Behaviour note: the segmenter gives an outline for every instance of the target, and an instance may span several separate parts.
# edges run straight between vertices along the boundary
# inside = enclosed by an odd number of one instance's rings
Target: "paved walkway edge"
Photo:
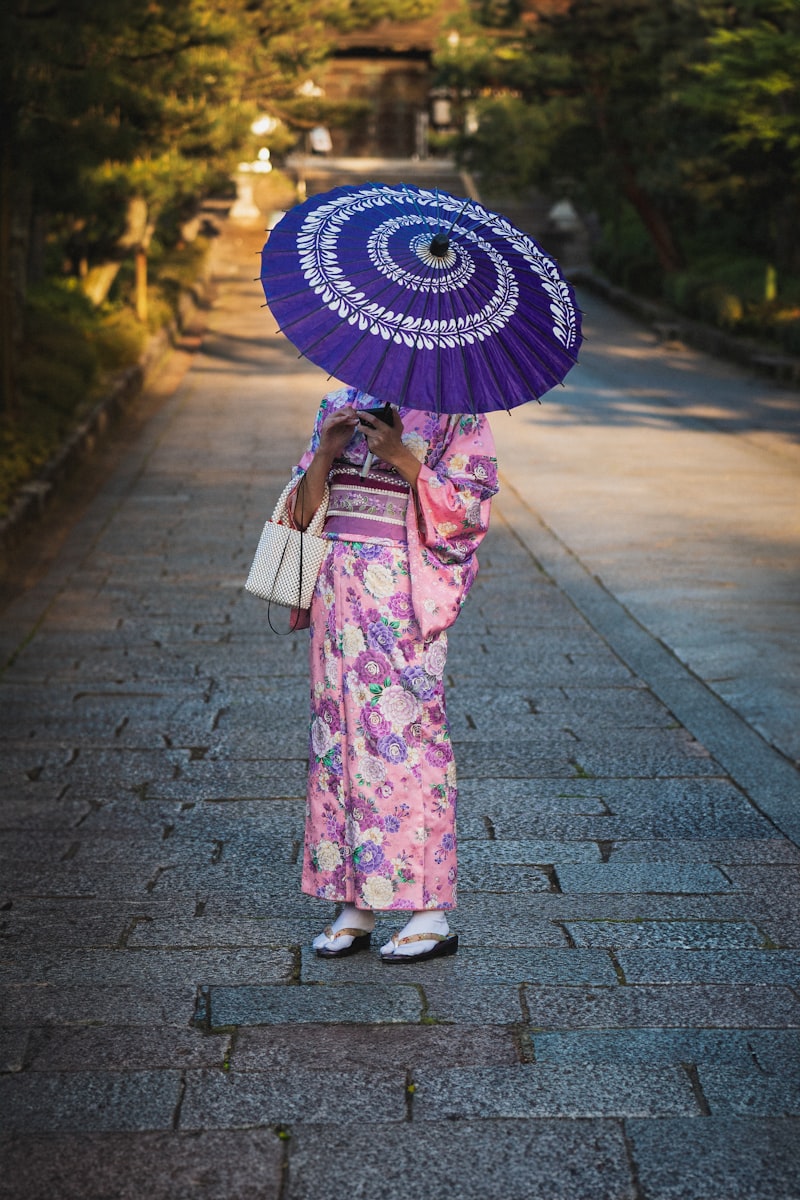
[[[526,503],[503,475],[497,509],[513,533],[545,572],[633,672],[640,677],[692,735],[704,745],[752,802],[782,833],[800,846],[800,776],[794,766],[768,743],[639,622]]]

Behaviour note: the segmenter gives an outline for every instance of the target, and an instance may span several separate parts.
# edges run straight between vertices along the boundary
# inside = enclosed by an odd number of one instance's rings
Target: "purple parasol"
[[[575,362],[581,342],[580,317],[572,290],[555,263],[534,240],[476,202],[410,186],[370,183],[357,187],[341,187],[313,197],[289,211],[274,228],[262,252],[261,278],[268,305],[283,331],[304,356],[345,382],[381,399],[436,412],[486,412],[511,408],[539,397],[561,382]]]

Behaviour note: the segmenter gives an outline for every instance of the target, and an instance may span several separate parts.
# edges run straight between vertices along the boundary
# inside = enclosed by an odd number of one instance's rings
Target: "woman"
[[[400,910],[409,920],[380,951],[384,963],[408,962],[455,953],[459,939],[450,933],[446,914],[456,906],[455,769],[445,709],[443,682],[447,645],[446,627],[454,620],[478,569],[474,551],[486,533],[497,476],[492,435],[485,416],[440,416],[405,407],[377,416],[380,400],[346,387],[323,398],[310,446],[297,468],[292,517],[304,529],[331,485],[325,532],[333,544],[323,563],[310,611],[311,737],[302,887],[305,893],[344,904],[340,914],[312,943],[320,957],[340,957],[368,948],[376,910]]]

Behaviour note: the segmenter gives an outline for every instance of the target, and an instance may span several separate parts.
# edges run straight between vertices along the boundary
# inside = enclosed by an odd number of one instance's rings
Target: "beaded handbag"
[[[296,484],[291,480],[279,498],[271,518],[265,523],[245,586],[246,590],[270,602],[296,609],[309,609],[322,562],[331,542],[322,535],[329,499],[329,489],[326,482],[323,498],[307,528],[301,531],[291,525],[287,505],[288,498]]]

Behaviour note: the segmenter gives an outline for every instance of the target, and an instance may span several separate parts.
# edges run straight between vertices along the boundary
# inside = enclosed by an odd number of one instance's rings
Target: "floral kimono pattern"
[[[364,908],[410,910],[456,907],[456,771],[446,713],[443,679],[447,652],[447,632],[424,636],[414,612],[430,598],[412,593],[407,540],[401,525],[397,536],[351,539],[341,533],[327,533],[332,542],[320,573],[310,612],[311,715],[306,821],[302,889],[311,895]],[[487,530],[491,498],[498,488],[492,436],[485,416],[441,416],[401,407],[404,441],[423,465],[406,523],[414,520],[421,550],[439,567],[438,589],[452,592],[457,613],[477,570],[475,551]],[[348,387],[324,397],[310,446],[294,473],[299,481],[318,445],[322,421],[330,411],[348,404],[367,409],[379,402]],[[366,439],[357,431],[343,453],[344,462],[360,467],[366,455]]]

